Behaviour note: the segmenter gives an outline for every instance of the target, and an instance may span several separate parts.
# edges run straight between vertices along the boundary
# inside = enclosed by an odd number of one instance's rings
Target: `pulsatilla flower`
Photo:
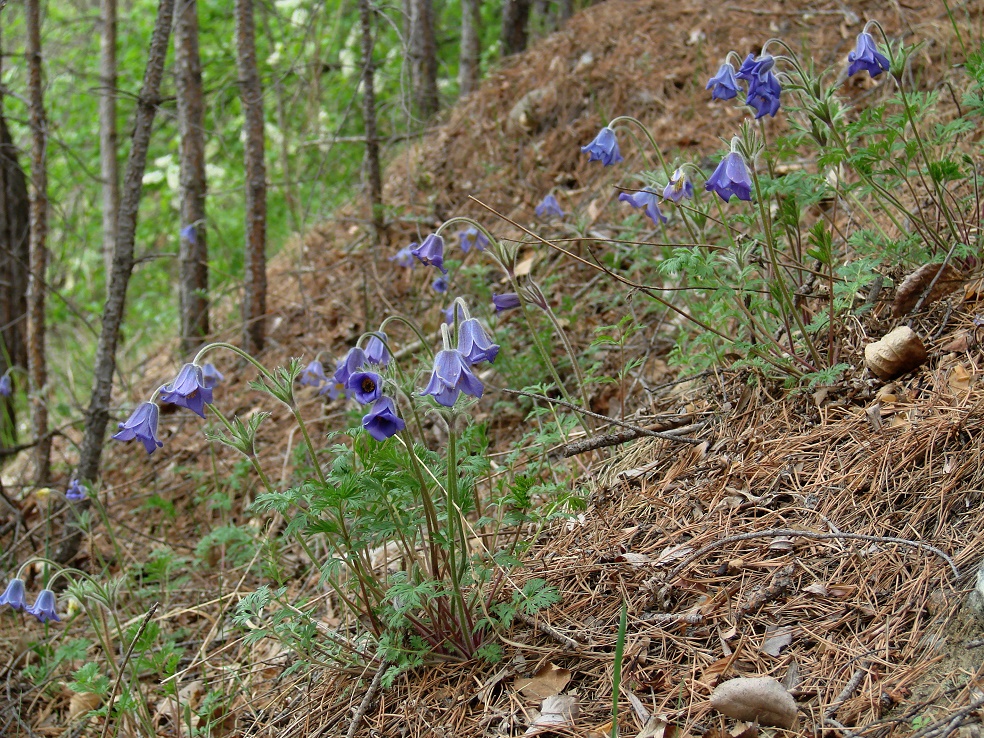
[[[706,191],[715,192],[727,203],[733,194],[743,201],[751,201],[751,192],[752,184],[751,177],[744,159],[740,153],[732,151],[722,160],[714,172],[708,179],[705,185]]]
[[[385,343],[377,335],[371,335],[367,342],[364,353],[368,363],[385,367],[390,362],[390,356]],[[382,334],[384,338],[386,334]]]
[[[663,191],[663,197],[678,204],[682,198],[691,199],[694,194],[694,189],[693,184],[682,168],[678,168],[674,172]]]
[[[381,396],[373,405],[369,412],[363,417],[362,424],[365,430],[377,441],[383,441],[401,431],[407,426],[397,413],[393,400],[387,396]]]
[[[66,499],[73,502],[77,502],[86,499],[87,495],[87,490],[80,482],[78,479],[72,479],[65,494]]]
[[[535,208],[535,213],[536,217],[544,219],[554,216],[559,217],[564,217],[564,212],[553,194],[547,194],[544,198]]]
[[[620,153],[617,139],[614,130],[607,126],[602,128],[593,141],[587,145],[581,148],[582,152],[589,153],[589,161],[601,161],[605,167],[617,163],[622,162],[623,158]]]
[[[429,383],[421,394],[434,396],[437,402],[446,407],[453,407],[461,392],[481,399],[484,389],[482,383],[471,371],[467,361],[460,351],[453,349],[445,349],[438,352],[435,358],[433,371]]]
[[[471,227],[466,230],[458,232],[462,252],[467,253],[472,247],[479,251],[484,251],[489,244],[489,240],[482,231],[474,227]]]
[[[444,242],[442,237],[435,234],[429,234],[420,245],[412,244],[410,248],[413,256],[426,265],[432,265],[438,268],[442,273],[447,274],[448,270],[444,268]]]
[[[668,219],[662,214],[659,208],[659,197],[650,187],[632,194],[624,192],[619,194],[618,200],[630,203],[633,208],[643,208],[645,213],[656,226],[662,223],[666,223]]]
[[[9,397],[13,394],[12,380],[9,374],[0,375],[0,396]]]
[[[756,120],[766,115],[774,116],[780,107],[781,86],[772,70],[775,65],[775,58],[768,54],[764,54],[758,57],[753,54],[749,54],[740,67],[735,77],[749,81],[749,87],[746,103],[756,111]]]
[[[119,431],[111,437],[116,440],[125,441],[136,439],[141,441],[144,445],[148,454],[163,446],[162,442],[157,439],[157,434],[159,418],[159,409],[155,403],[145,402],[139,405],[124,423],[119,423]]]
[[[224,380],[224,375],[222,375],[212,363],[207,363],[202,366],[202,377],[206,388],[212,388]]]
[[[370,371],[357,371],[350,375],[346,384],[346,388],[352,392],[356,400],[361,404],[365,405],[373,402],[381,396],[382,392],[382,379],[378,373]]]
[[[775,64],[775,58],[768,54],[764,54],[756,58],[754,53],[750,53],[742,63],[738,71],[735,75],[737,79],[751,81],[756,78],[760,79],[764,78],[764,75],[771,71]]]
[[[455,315],[456,311],[459,322],[465,321],[466,317],[464,310],[457,301],[450,306],[446,308],[442,311],[443,315],[443,323],[450,324],[454,324]]]
[[[311,386],[317,388],[321,387],[327,380],[322,362],[315,360],[307,365],[302,371],[300,375],[299,382],[300,386]]]
[[[368,361],[365,353],[360,347],[354,347],[338,362],[331,381],[321,390],[319,394],[328,394],[331,399],[336,399],[342,395],[352,396],[352,392],[348,386],[348,381],[352,374],[359,371]]]
[[[483,361],[494,362],[500,348],[497,344],[492,343],[484,329],[476,318],[470,318],[460,323],[458,335],[458,351],[470,365]]]
[[[186,408],[205,419],[204,406],[213,402],[213,389],[205,385],[201,367],[194,364],[185,364],[172,383],[161,388],[160,396],[162,402],[173,404]]]
[[[735,98],[740,90],[733,66],[729,63],[723,63],[719,69],[716,75],[710,78],[705,88],[712,90],[712,99],[717,99],[726,100]]]
[[[44,623],[53,620],[59,622],[61,621],[56,612],[56,598],[54,592],[49,589],[43,589],[38,595],[35,603],[31,606],[25,609],[26,612],[36,617],[40,622]]]
[[[497,313],[507,310],[514,309],[520,307],[521,303],[520,296],[516,293],[506,293],[502,294],[493,294],[492,301]]]
[[[890,71],[890,60],[878,51],[874,38],[868,32],[862,32],[857,36],[855,49],[848,54],[849,66],[846,75],[851,76],[862,70],[867,70],[871,78],[876,77],[884,71]]]
[[[432,288],[437,292],[443,294],[447,292],[449,286],[447,277],[441,275],[435,279],[432,283]]]
[[[416,260],[411,250],[415,244],[401,248],[395,255],[389,257],[389,261],[394,261],[399,266],[411,268],[415,267]]]
[[[25,596],[25,582],[19,578],[15,578],[10,581],[2,595],[0,595],[0,606],[4,605],[8,605],[16,610],[24,610],[27,606]]]

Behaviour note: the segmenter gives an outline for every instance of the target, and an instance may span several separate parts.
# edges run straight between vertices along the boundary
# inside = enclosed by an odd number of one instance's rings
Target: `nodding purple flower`
[[[771,71],[767,71],[761,78],[755,78],[750,81],[746,103],[756,111],[755,119],[758,119],[766,115],[775,116],[780,107],[781,87],[776,77]]]
[[[86,488],[82,485],[78,479],[72,479],[65,494],[65,498],[70,501],[75,502],[82,501],[88,497]]]
[[[726,100],[735,98],[740,90],[733,66],[729,63],[723,63],[719,69],[716,75],[710,78],[705,88],[712,90],[712,99],[717,99]]]
[[[751,201],[752,180],[744,159],[739,152],[731,152],[721,161],[715,171],[708,179],[705,185],[705,190],[716,193],[727,203],[732,195],[737,196],[740,200]]]
[[[581,151],[589,154],[589,161],[601,161],[605,167],[617,163],[622,162],[623,158],[620,153],[617,139],[614,130],[607,126],[602,128],[593,141],[587,145],[581,148]]]
[[[454,312],[456,311],[459,322],[463,322],[466,318],[464,310],[458,302],[456,302],[443,310],[443,323],[450,324],[454,324]]]
[[[385,367],[390,362],[390,355],[386,347],[385,342],[375,335],[371,335],[367,342],[364,353],[368,363]],[[383,332],[383,337],[386,337]]]
[[[449,285],[447,277],[442,275],[435,279],[432,283],[432,288],[437,292],[443,294],[447,292]]]
[[[185,364],[172,383],[161,388],[160,397],[162,402],[176,405],[187,408],[205,419],[204,406],[213,402],[213,390],[205,385],[201,367],[194,364]]]
[[[482,383],[471,371],[467,361],[460,351],[453,349],[445,349],[438,352],[435,357],[433,371],[427,387],[423,390],[422,395],[432,395],[438,403],[446,407],[453,407],[461,392],[481,399],[484,389]]]
[[[0,375],[0,396],[9,397],[13,394],[12,380],[9,374]]]
[[[565,214],[558,202],[553,194],[548,194],[543,199],[535,208],[535,214],[537,218],[546,219],[553,216],[562,218]]]
[[[489,240],[483,232],[473,226],[463,231],[458,234],[462,251],[466,254],[472,247],[479,251],[484,251],[489,244]]]
[[[335,399],[342,395],[352,396],[352,392],[348,386],[348,381],[352,374],[359,371],[368,361],[365,353],[360,347],[354,347],[338,362],[331,381],[318,394],[328,394],[331,399]]]
[[[193,245],[195,245],[197,240],[197,232],[195,226],[190,224],[185,226],[180,229],[180,237]]]
[[[871,78],[875,78],[884,71],[890,71],[890,61],[886,56],[878,52],[875,40],[868,32],[862,32],[857,36],[855,49],[848,54],[849,65],[846,76],[852,76],[862,70],[867,70]]]
[[[4,605],[8,605],[16,610],[24,610],[27,606],[25,596],[25,582],[19,578],[15,578],[10,581],[2,595],[0,595],[0,606]]]
[[[476,318],[469,318],[461,323],[459,327],[457,350],[469,364],[475,364],[483,361],[494,362],[500,347],[492,342],[479,322]]]
[[[633,208],[643,208],[646,216],[648,216],[655,226],[668,221],[667,217],[662,214],[659,208],[659,195],[649,187],[644,189],[630,194],[625,192],[619,194],[618,200],[630,203]]]
[[[323,363],[317,360],[312,360],[302,371],[299,378],[299,384],[302,386],[309,386],[319,388],[327,381],[327,377],[325,373]]]
[[[415,266],[416,260],[411,250],[415,243],[402,248],[394,255],[388,258],[389,260],[395,262],[398,266],[410,268],[414,268]]]
[[[162,442],[157,439],[157,434],[159,418],[159,409],[156,404],[149,402],[142,402],[125,422],[118,425],[120,430],[111,437],[116,440],[125,441],[136,439],[141,441],[144,445],[148,454],[163,446]]]
[[[26,612],[36,617],[40,622],[45,623],[52,620],[59,622],[61,621],[56,612],[56,598],[54,592],[49,589],[43,589],[38,595],[35,603],[31,606],[25,609]]]
[[[683,168],[678,168],[674,172],[663,191],[663,197],[678,204],[682,198],[691,199],[694,195],[694,189],[693,184],[686,174]]]
[[[377,441],[383,441],[406,428],[406,423],[397,413],[393,400],[387,396],[381,396],[374,404],[368,413],[363,417],[362,424],[365,430]]]
[[[350,375],[345,387],[353,393],[355,398],[360,404],[365,405],[373,402],[381,396],[382,392],[382,379],[378,373],[370,371],[357,371]]]
[[[211,363],[207,363],[202,366],[202,377],[206,388],[212,388],[224,380],[224,375]]]
[[[516,293],[506,293],[502,294],[493,294],[492,301],[497,313],[507,310],[514,309],[520,307],[521,303],[520,296]]]
[[[447,274],[448,270],[444,268],[444,242],[441,236],[434,234],[429,234],[420,245],[412,244],[410,248],[413,256],[426,265],[432,265],[438,268],[442,273]]]
[[[763,79],[765,75],[771,71],[775,64],[775,59],[771,55],[766,54],[756,57],[753,53],[749,53],[745,60],[744,60],[735,76],[738,79],[746,80],[750,82],[756,79]]]

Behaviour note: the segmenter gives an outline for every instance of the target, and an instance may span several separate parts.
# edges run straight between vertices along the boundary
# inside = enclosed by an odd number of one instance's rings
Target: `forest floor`
[[[270,638],[248,645],[230,619],[239,598],[264,582],[250,561],[239,561],[229,539],[198,545],[209,532],[234,523],[265,531],[280,521],[244,512],[259,487],[235,452],[206,441],[198,418],[183,412],[161,415],[162,451],[146,457],[137,445],[106,447],[101,498],[116,536],[96,525],[73,566],[147,572],[165,546],[182,559],[180,588],[147,584],[154,596],[127,605],[133,627],[154,598],[161,602],[154,621],[184,649],[171,698],[145,678],[159,735],[186,735],[205,724],[202,698],[216,687],[227,695],[209,728],[211,735],[344,736],[357,717],[357,736],[514,736],[529,730],[549,693],[574,697],[577,716],[553,729],[558,735],[610,736],[615,645],[622,602],[629,609],[618,728],[624,736],[744,736],[785,731],[728,720],[708,704],[714,686],[734,677],[773,676],[794,696],[800,714],[792,734],[976,736],[982,699],[982,623],[966,605],[984,549],[984,359],[977,345],[977,289],[919,312],[914,327],[926,339],[930,360],[890,386],[864,374],[863,346],[895,326],[885,303],[844,337],[854,369],[838,386],[793,393],[724,368],[684,380],[666,361],[677,326],[673,317],[657,314],[600,368],[615,377],[629,356],[639,361],[620,384],[598,384],[591,392],[592,411],[643,425],[691,425],[697,445],[650,438],[563,459],[563,444],[541,451],[555,461],[561,479],[588,500],[584,511],[544,527],[511,578],[516,587],[537,576],[558,587],[563,600],[503,635],[502,663],[444,663],[405,673],[359,710],[374,675],[291,669],[294,656]],[[380,319],[409,305],[428,331],[437,331],[445,298],[430,289],[431,274],[401,267],[387,258],[453,215],[471,215],[503,239],[523,240],[536,203],[553,190],[565,211],[580,213],[582,235],[570,248],[590,255],[594,239],[619,239],[618,171],[589,162],[580,150],[608,119],[629,113],[648,125],[668,156],[711,157],[744,118],[736,107],[712,102],[703,85],[730,49],[743,56],[778,36],[825,66],[845,58],[865,21],[876,17],[890,34],[924,41],[915,61],[923,88],[944,87],[961,73],[951,65],[952,29],[942,2],[808,2],[705,3],[694,0],[610,0],[585,11],[502,66],[387,168],[384,200],[392,209],[383,247],[370,248],[372,236],[358,205],[289,245],[270,267],[270,344],[261,359],[269,367],[322,354],[327,367]],[[0,702],[12,735],[99,735],[102,720],[73,720],[86,709],[68,687],[70,663],[41,688],[19,676],[43,628],[28,622],[14,630],[5,618],[0,645],[6,688]],[[571,342],[581,348],[635,307],[603,273],[530,242],[520,259],[577,307],[566,320]],[[289,479],[298,442],[284,427],[289,415],[246,387],[256,372],[222,356],[215,362],[226,377],[215,396],[227,416],[271,411],[259,435],[258,452],[279,483]],[[524,439],[529,408],[495,391],[495,372],[474,417],[486,422],[493,452],[502,453]],[[17,462],[3,471],[27,535],[5,533],[5,550],[19,562],[38,551],[49,503],[16,480]],[[302,391],[303,412],[320,435],[347,427],[352,408]],[[170,345],[147,361],[128,398],[138,402],[173,374],[183,361]],[[298,572],[288,596],[319,592],[318,572],[308,573],[303,552],[285,548],[280,565]],[[656,167],[643,146],[623,136],[623,174]],[[498,276],[472,265],[466,285],[508,292]],[[513,351],[529,350],[508,314],[494,325]],[[882,92],[866,77],[845,83],[855,99]],[[71,469],[75,446],[67,441],[56,447],[56,468]],[[953,2],[956,9],[980,28],[981,8]],[[560,222],[536,230],[559,240],[572,235]],[[213,481],[223,480],[231,505],[215,504]],[[325,604],[324,627],[339,622]],[[179,718],[182,705],[194,708],[194,718]]]

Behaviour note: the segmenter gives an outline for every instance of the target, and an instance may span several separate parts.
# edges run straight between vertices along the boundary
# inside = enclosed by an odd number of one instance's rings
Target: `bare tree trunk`
[[[178,122],[181,139],[180,150],[180,190],[181,212],[180,247],[180,303],[182,352],[187,355],[196,350],[205,340],[209,332],[207,231],[205,206],[207,185],[206,179],[204,124],[204,105],[198,35],[197,0],[177,0],[174,36]]]
[[[382,191],[379,154],[379,145],[376,121],[374,78],[375,67],[373,59],[374,43],[372,32],[372,13],[371,0],[359,0],[359,8],[362,31],[362,45],[363,67],[362,77],[363,93],[363,113],[366,143],[364,166],[373,226],[377,244],[381,240],[383,227]]]
[[[128,284],[134,265],[134,248],[138,211],[153,120],[160,102],[159,96],[174,9],[174,0],[160,0],[143,81],[137,103],[131,147],[124,176],[116,241],[110,278],[110,291],[104,307],[95,363],[92,396],[87,410],[78,473],[78,479],[91,482],[97,479],[106,426],[109,419],[109,406],[116,363],[116,352]],[[58,560],[66,561],[62,548]]]
[[[264,149],[264,122],[262,92],[256,63],[255,30],[252,0],[236,0],[235,11],[237,58],[240,92],[245,121],[245,145],[244,150],[246,185],[246,240],[243,308],[244,330],[243,349],[250,353],[260,352],[265,344],[266,276],[265,243],[266,239],[266,191]]]
[[[461,10],[462,14],[458,81],[461,95],[466,95],[475,90],[478,84],[480,72],[480,50],[481,0],[461,0]]]
[[[40,0],[28,0],[25,7],[28,67],[29,115],[32,137],[29,260],[27,341],[32,431],[37,444],[35,448],[35,472],[38,485],[47,482],[50,475],[51,438],[48,434],[47,375],[45,348],[45,296],[47,253],[46,249],[47,219],[46,123],[43,102],[41,45],[40,38]]]
[[[565,22],[572,17],[574,10],[574,0],[559,0],[558,16],[559,20],[558,26],[563,26]]]
[[[437,53],[433,14],[433,0],[409,0],[410,19],[409,28],[411,73],[417,110],[420,118],[426,120],[433,116],[439,110],[439,101],[437,87]]]
[[[526,49],[528,39],[527,28],[532,0],[504,0],[502,16],[502,40],[503,56],[507,56],[521,52]]]
[[[117,0],[101,0],[101,18],[102,24],[100,70],[101,95],[99,105],[100,149],[102,187],[103,254],[106,276],[110,274],[115,243],[119,204],[119,179],[117,155],[116,91],[117,81],[116,47],[117,43]]]

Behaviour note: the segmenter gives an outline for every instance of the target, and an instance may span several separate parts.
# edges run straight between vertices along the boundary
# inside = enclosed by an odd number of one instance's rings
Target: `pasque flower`
[[[434,396],[437,402],[446,407],[453,407],[461,392],[479,398],[483,395],[484,388],[481,382],[470,370],[468,361],[457,349],[445,349],[438,352],[435,358],[433,371],[427,386],[421,394]]]
[[[459,322],[463,322],[466,318],[465,311],[457,301],[443,310],[443,323],[449,324],[453,324],[456,311]]]
[[[415,244],[411,244],[410,250],[414,257],[426,265],[432,265],[438,268],[442,273],[447,274],[448,270],[444,268],[444,242],[441,236],[434,234],[429,234],[420,245]]]
[[[139,405],[125,422],[119,424],[119,431],[111,437],[116,440],[125,441],[136,439],[141,441],[144,445],[148,454],[163,446],[162,442],[157,439],[157,434],[159,418],[159,409],[157,405],[151,402],[144,402]]]
[[[593,141],[581,148],[582,152],[589,153],[589,161],[601,161],[605,167],[617,163],[622,162],[623,158],[620,153],[617,139],[614,130],[607,126],[602,128]]]
[[[321,387],[327,380],[322,362],[313,359],[302,371],[300,375],[299,382],[300,386],[309,386],[317,388]]]
[[[752,185],[751,177],[744,159],[740,153],[733,151],[723,159],[705,184],[705,190],[717,193],[726,203],[733,194],[741,200],[750,201]]]
[[[492,301],[497,313],[507,310],[514,309],[520,307],[521,303],[520,296],[516,293],[506,293],[502,294],[493,294]]]
[[[0,396],[7,397],[11,397],[13,390],[11,378],[9,374],[3,374],[0,378]]]
[[[383,441],[406,428],[405,422],[398,416],[393,400],[387,396],[381,396],[373,405],[369,412],[363,417],[362,424],[365,430],[377,441]]]
[[[205,419],[204,406],[213,402],[213,389],[205,385],[201,367],[194,364],[185,364],[172,383],[161,388],[160,397],[162,402],[176,405],[187,408]]]
[[[436,278],[432,283],[432,288],[437,292],[443,294],[447,292],[449,285],[447,277],[443,275]]]
[[[846,75],[851,76],[862,70],[866,70],[872,78],[876,77],[884,71],[890,71],[890,60],[878,51],[874,38],[868,32],[862,32],[857,36],[855,49],[848,54],[849,66]]]
[[[719,69],[716,75],[710,78],[705,88],[712,90],[712,99],[716,99],[727,100],[736,97],[740,90],[733,66],[729,63],[723,63]]]
[[[331,381],[321,390],[319,394],[328,394],[331,399],[336,399],[343,394],[347,396],[352,396],[352,391],[348,386],[348,381],[352,374],[359,371],[368,361],[365,353],[360,347],[354,347],[338,362]]]
[[[364,353],[368,363],[385,367],[390,362],[390,356],[385,343],[377,335],[371,335],[367,342]],[[386,334],[382,334],[385,339]]]
[[[73,502],[77,502],[86,499],[87,495],[86,488],[82,485],[78,479],[72,479],[66,491],[65,496],[66,499]]]
[[[49,589],[43,589],[38,595],[35,603],[31,606],[25,609],[26,612],[36,617],[40,622],[44,623],[53,620],[59,622],[61,621],[56,612],[56,598],[54,592]]]
[[[399,266],[411,268],[415,266],[416,260],[411,250],[417,244],[412,244],[402,248],[394,255],[388,258],[393,261]]]
[[[750,53],[741,65],[735,76],[739,79],[748,80],[749,87],[746,103],[756,111],[756,120],[766,115],[774,116],[780,107],[781,86],[772,70],[775,65],[775,58],[768,54],[764,54],[758,57]]]
[[[346,384],[346,388],[352,392],[356,400],[361,404],[365,405],[373,402],[381,396],[382,392],[382,379],[378,373],[370,371],[357,371],[350,375]]]
[[[461,323],[459,327],[457,349],[469,364],[475,364],[483,361],[494,362],[500,347],[492,342],[479,322],[476,318],[469,318]]]
[[[206,388],[212,388],[224,380],[224,375],[222,375],[212,363],[207,363],[202,366],[202,377]]]
[[[548,218],[552,216],[560,217],[564,217],[564,212],[553,194],[547,194],[544,198],[535,208],[535,213],[536,217],[544,219]]]
[[[25,596],[25,582],[19,578],[15,578],[10,581],[2,595],[0,595],[0,606],[4,605],[8,605],[16,610],[24,610],[27,606]]]
[[[741,64],[738,71],[735,75],[737,79],[751,81],[755,78],[761,78],[767,73],[771,71],[775,64],[775,58],[768,54],[763,54],[757,58],[754,53],[749,53],[745,60]]]
[[[482,231],[474,227],[471,227],[458,233],[462,251],[466,253],[472,248],[483,252],[489,244],[489,240]]]
[[[635,208],[643,208],[645,213],[655,225],[667,222],[667,218],[663,216],[659,208],[659,197],[656,192],[649,188],[637,192],[631,193],[624,192],[619,194],[618,200],[627,202]]]
[[[679,168],[675,170],[663,191],[663,197],[676,203],[685,198],[690,199],[694,196],[694,189],[693,184],[686,174],[683,168]]]

